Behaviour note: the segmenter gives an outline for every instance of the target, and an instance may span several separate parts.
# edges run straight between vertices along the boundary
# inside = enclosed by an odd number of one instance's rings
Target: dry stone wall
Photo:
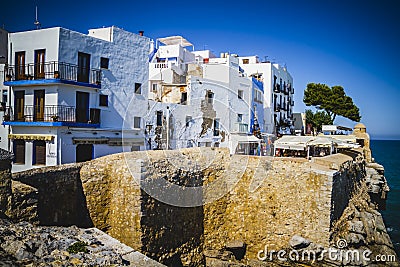
[[[289,240],[295,235],[299,235],[325,247],[331,244],[332,225],[338,220],[349,205],[350,198],[359,190],[359,183],[364,174],[364,164],[357,151],[348,155],[339,154],[316,159],[312,162],[304,159],[289,158],[251,157],[238,155],[230,156],[227,149],[195,148],[176,151],[146,151],[117,154],[99,158],[89,162],[34,170],[14,175],[14,179],[29,185],[38,190],[38,213],[41,224],[62,225],[94,226],[133,248],[158,261],[169,266],[205,266],[205,257],[230,259],[233,254],[225,253],[228,248],[243,248],[242,263],[255,261],[258,251],[267,246],[271,249],[279,249],[287,247]],[[187,190],[194,187],[202,186],[201,195],[168,194],[171,184],[181,186]],[[200,205],[192,207],[187,203],[197,203],[200,197]],[[168,196],[170,205],[160,199]],[[176,199],[182,206],[171,205]],[[149,194],[148,188],[158,189]],[[216,195],[221,197],[211,201]],[[170,181],[165,187],[163,182]]]

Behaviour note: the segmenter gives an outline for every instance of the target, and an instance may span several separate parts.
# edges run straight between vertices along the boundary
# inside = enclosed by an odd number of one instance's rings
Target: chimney
[[[140,30],[139,33],[140,36],[143,36],[144,35],[144,31],[142,30]]]

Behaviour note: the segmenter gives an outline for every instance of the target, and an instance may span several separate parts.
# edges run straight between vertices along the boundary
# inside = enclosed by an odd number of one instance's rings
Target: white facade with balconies
[[[294,95],[293,78],[287,70],[287,68],[275,63],[272,63],[268,61],[264,62],[260,62],[257,56],[252,56],[248,57],[239,57],[239,63],[249,77],[253,77],[263,83],[264,87],[264,129],[269,133],[277,133],[277,127],[287,124],[291,124],[293,117]]]
[[[253,135],[256,122],[264,120],[263,105],[263,88],[261,84],[251,78],[245,76],[239,66],[239,61],[237,57],[228,55],[218,58],[209,51],[190,51],[186,48],[193,45],[181,36],[174,36],[169,38],[161,38],[156,41],[166,45],[156,47],[150,63],[149,90],[150,108],[145,120],[146,124],[146,139],[147,149],[172,149],[197,146],[208,146],[229,147],[231,153],[236,153],[256,154],[261,141]],[[264,130],[262,124],[260,131]]]
[[[112,27],[90,30],[88,35],[57,27],[9,34],[8,47],[10,56],[5,72],[4,86],[8,87],[11,93],[3,117],[3,126],[9,129],[10,148],[16,156],[12,171],[19,171],[42,166],[48,166],[86,160],[129,149],[144,149],[144,129],[141,108],[127,109],[132,100],[135,107],[146,106],[148,97],[148,57],[150,45],[149,38],[125,31],[114,26]],[[122,143],[122,131],[126,142]]]

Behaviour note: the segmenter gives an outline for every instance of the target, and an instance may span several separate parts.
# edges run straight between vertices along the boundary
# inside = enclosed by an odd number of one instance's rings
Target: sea
[[[388,182],[390,189],[387,200],[386,210],[381,212],[384,219],[388,234],[389,234],[394,245],[397,255],[400,256],[400,140],[371,140],[371,145],[372,155],[376,162],[384,166],[385,170],[385,176]]]

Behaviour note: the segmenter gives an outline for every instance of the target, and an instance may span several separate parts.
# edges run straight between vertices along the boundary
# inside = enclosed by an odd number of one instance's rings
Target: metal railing
[[[11,107],[6,107],[5,110],[3,120],[6,121],[34,122],[77,122],[93,124],[100,124],[100,109],[95,108],[85,109],[77,109],[73,106],[57,105],[36,106],[32,105],[33,106],[24,106],[20,108],[18,107],[14,109]]]
[[[101,70],[97,69],[89,69],[81,67],[77,65],[61,62],[54,61],[35,64],[37,63],[32,63],[20,65],[9,65],[4,67],[4,80],[7,81],[32,80],[55,79],[87,83],[92,84],[100,85],[101,79]]]
[[[280,85],[279,84],[275,84],[274,87],[274,92],[279,93],[280,93]]]

